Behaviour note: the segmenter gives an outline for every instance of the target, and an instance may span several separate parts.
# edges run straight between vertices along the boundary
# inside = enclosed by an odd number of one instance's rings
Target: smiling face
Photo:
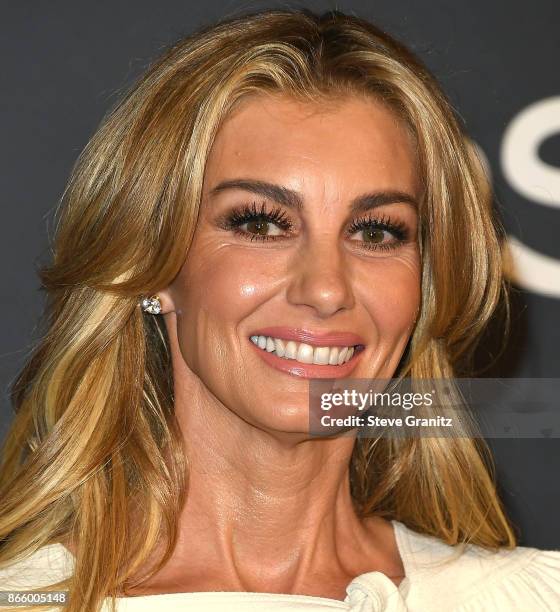
[[[200,213],[194,239],[182,269],[169,288],[161,293],[171,342],[175,344],[173,373],[193,372],[211,393],[240,418],[269,431],[305,431],[308,426],[308,379],[324,377],[392,378],[412,331],[420,301],[420,263],[417,239],[417,208],[420,191],[413,140],[394,114],[376,101],[354,97],[320,107],[298,102],[285,96],[258,95],[245,99],[220,127],[206,165]]]

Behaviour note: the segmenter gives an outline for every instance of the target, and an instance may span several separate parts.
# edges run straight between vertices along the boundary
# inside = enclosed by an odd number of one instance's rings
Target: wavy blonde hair
[[[109,114],[79,157],[60,205],[52,264],[40,273],[48,298],[46,317],[48,329],[14,385],[15,418],[4,448],[0,488],[0,568],[54,542],[77,542],[74,574],[60,585],[71,590],[67,612],[97,611],[105,597],[114,598],[124,591],[162,537],[166,547],[159,566],[167,561],[176,543],[178,515],[188,490],[188,463],[173,408],[173,385],[167,336],[161,321],[140,311],[139,298],[170,284],[182,266],[196,225],[206,159],[219,126],[242,97],[263,92],[286,94],[315,104],[346,96],[369,96],[391,108],[414,135],[425,193],[420,208],[419,241],[422,264],[422,302],[419,318],[397,374],[419,379],[453,377],[455,365],[471,350],[499,303],[508,298],[501,268],[500,232],[480,165],[453,110],[431,73],[400,43],[364,19],[334,11],[319,16],[307,10],[269,10],[233,18],[196,32],[167,51]],[[433,535],[452,545],[469,542],[488,548],[515,547],[516,539],[496,491],[494,466],[487,446],[478,437],[357,440],[350,466],[353,498],[360,515],[375,514],[399,520],[420,533]]]

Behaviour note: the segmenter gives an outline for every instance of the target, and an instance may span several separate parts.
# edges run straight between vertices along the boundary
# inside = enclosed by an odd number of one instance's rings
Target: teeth
[[[329,363],[329,365],[338,365],[338,358],[340,350],[338,347],[335,347],[330,350]]]
[[[304,343],[300,343],[297,353],[296,360],[303,363],[313,363],[313,347],[309,345]]]
[[[317,347],[314,349],[313,362],[314,364],[325,365],[329,364],[330,351],[330,347]]]
[[[348,351],[348,347],[344,347],[340,350],[338,358],[338,365],[342,365],[346,360],[346,356]]]
[[[286,359],[292,359],[305,364],[330,365],[341,365],[351,359],[355,351],[355,346],[339,347],[314,347],[305,343],[299,343],[271,337],[254,335],[250,337],[251,341],[260,348],[269,352],[274,352],[279,357]]]
[[[280,339],[275,339],[274,341],[276,349],[276,355],[280,357],[284,357],[285,351],[285,346],[284,342]]]
[[[296,359],[297,351],[297,344],[293,341],[288,341],[286,344],[284,358],[289,359]]]

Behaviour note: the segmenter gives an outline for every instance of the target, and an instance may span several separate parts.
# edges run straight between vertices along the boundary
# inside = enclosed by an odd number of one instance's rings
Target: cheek
[[[198,250],[192,250],[175,283],[177,288],[175,295],[181,294],[179,301],[192,310],[205,312],[209,314],[214,313],[219,321],[232,321],[248,313],[262,300],[267,296],[274,283],[274,273],[264,257],[251,257],[249,253],[241,249],[234,249],[218,245],[214,248],[203,248],[204,256]]]
[[[225,243],[210,234],[201,233],[194,240],[182,270],[171,287],[177,315],[177,334],[183,356],[188,365],[197,372],[205,368],[204,364],[213,361],[224,362],[225,352],[229,354],[228,363],[239,362],[240,340],[237,326],[271,296],[286,268],[285,259],[278,254],[264,253],[257,247],[239,247]],[[217,351],[220,355],[212,355]]]
[[[370,262],[368,271],[363,270],[360,285],[365,289],[362,293],[362,300],[371,317],[375,321],[381,342],[394,343],[409,333],[414,322],[421,301],[420,278],[420,266],[418,252],[411,251],[395,258]]]

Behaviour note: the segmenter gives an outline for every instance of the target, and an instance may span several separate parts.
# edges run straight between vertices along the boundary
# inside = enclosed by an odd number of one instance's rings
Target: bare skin
[[[360,573],[382,571],[398,586],[405,574],[391,523],[379,517],[358,518],[352,503],[347,472],[355,438],[347,436],[321,440],[308,436],[308,381],[272,367],[261,359],[248,339],[254,329],[271,325],[359,333],[365,340],[364,354],[352,374],[356,378],[392,377],[413,329],[420,301],[420,260],[416,238],[418,214],[413,204],[397,200],[356,216],[348,210],[353,197],[379,190],[404,192],[418,203],[421,193],[412,138],[392,113],[375,101],[353,98],[319,108],[279,96],[261,96],[245,100],[220,128],[206,167],[200,216],[193,244],[182,269],[172,285],[159,292],[171,345],[176,393],[176,413],[184,436],[190,464],[189,496],[179,524],[179,541],[169,562],[155,576],[126,595],[222,590],[303,594],[344,600],[346,585]],[[269,223],[270,233],[282,239],[253,242],[218,223],[234,208],[254,201],[268,212],[279,205],[293,224],[289,233]],[[388,250],[367,249],[362,231],[349,236],[346,230],[353,220],[369,215],[398,221],[407,229],[408,239]],[[297,192],[304,204],[300,211],[240,188],[211,192],[222,181],[240,178],[265,181]],[[386,231],[384,241],[391,244],[396,237]]]

